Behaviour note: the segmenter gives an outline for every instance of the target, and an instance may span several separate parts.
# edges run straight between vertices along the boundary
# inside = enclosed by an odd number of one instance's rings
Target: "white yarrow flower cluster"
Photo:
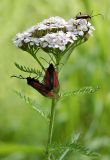
[[[63,52],[68,46],[73,44],[77,41],[81,39],[86,39],[90,34],[91,36],[94,29],[94,28],[91,24],[87,19],[77,19],[73,18],[68,21],[66,21],[62,18],[58,17],[52,17],[48,19],[46,19],[40,23],[34,26],[22,33],[18,33],[13,41],[16,46],[24,50],[29,46],[31,46],[35,48],[40,48],[48,52],[52,51],[57,49],[57,51]]]

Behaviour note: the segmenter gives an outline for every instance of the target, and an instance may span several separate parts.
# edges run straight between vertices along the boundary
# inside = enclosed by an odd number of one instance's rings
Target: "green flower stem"
[[[54,123],[55,111],[56,99],[52,99],[51,110],[50,120],[49,129],[48,139],[47,146],[47,152],[46,150],[47,156],[47,160],[51,160],[51,153],[49,153],[49,147],[52,143],[53,127]]]
[[[62,53],[64,56],[63,64],[64,63],[65,64],[68,60],[71,54],[76,47],[81,44],[84,43],[83,39],[81,39],[81,40],[76,42],[76,43],[72,45],[68,48]]]
[[[34,58],[38,63],[45,72],[45,69],[41,62],[39,60],[36,56],[37,55],[32,54],[32,55]]]

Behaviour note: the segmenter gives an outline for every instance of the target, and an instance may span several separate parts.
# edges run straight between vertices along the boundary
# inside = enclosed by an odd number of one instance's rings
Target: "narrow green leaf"
[[[26,72],[30,73],[35,74],[40,77],[42,76],[42,72],[39,70],[34,69],[36,68],[30,68],[23,65],[19,65],[19,64],[15,62],[15,66],[19,69],[24,72]]]
[[[18,91],[15,90],[15,93],[28,104],[36,111],[47,121],[49,121],[48,117],[41,109],[42,107],[37,103],[36,102],[36,101],[31,99],[31,98],[26,96],[22,93]]]
[[[98,86],[95,88],[90,86],[86,86],[88,87],[85,87],[75,90],[68,91],[60,94],[60,100],[61,100],[66,97],[72,96],[79,95],[92,94],[98,91],[99,91],[100,87]]]

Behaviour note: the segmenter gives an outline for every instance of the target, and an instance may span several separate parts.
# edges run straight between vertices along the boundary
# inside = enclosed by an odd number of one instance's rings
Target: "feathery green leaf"
[[[60,100],[61,100],[66,97],[72,96],[79,95],[91,94],[96,92],[99,91],[100,87],[98,85],[96,88],[90,87],[92,86],[89,86],[85,87],[75,90],[68,91],[60,94]]]
[[[42,72],[39,70],[34,69],[36,68],[30,68],[23,65],[19,65],[19,64],[15,62],[15,66],[19,69],[24,72],[26,72],[38,75],[39,77],[42,76]]]
[[[61,146],[57,147],[59,146],[52,148],[54,149],[49,150],[53,153],[57,152],[55,151],[60,151],[61,155],[60,156],[57,160],[63,160],[67,155],[68,154],[69,154],[74,151],[74,152],[78,152],[80,154],[84,154],[82,155],[88,156],[92,158],[95,158],[99,157],[99,154],[91,150],[79,143],[74,143],[74,142],[70,144],[65,146]]]
[[[58,156],[57,160],[62,160],[66,158],[67,156],[67,154],[69,154],[74,151],[74,152],[78,152],[80,154],[91,157],[92,158],[98,158],[99,156],[99,154],[93,151],[86,147],[82,144],[79,143],[79,140],[80,134],[78,134],[74,136],[71,143],[64,145],[60,144],[62,145],[54,145],[50,147],[50,152],[59,154],[61,156]]]
[[[31,99],[31,98],[26,96],[21,92],[15,90],[15,93],[28,104],[31,106],[32,106],[32,108],[40,114],[45,120],[49,121],[48,116],[41,110],[41,106],[37,103],[36,102],[36,101]]]

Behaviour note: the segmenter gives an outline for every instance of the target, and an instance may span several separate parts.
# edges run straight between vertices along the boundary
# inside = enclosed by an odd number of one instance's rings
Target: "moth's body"
[[[77,14],[75,18],[78,19],[91,19],[91,16],[87,14],[84,14],[80,12],[78,16]]]
[[[55,90],[53,89],[57,90],[59,86],[58,77],[57,73],[53,65],[54,64],[50,64],[45,73],[44,80],[44,84],[50,88],[48,89]]]
[[[27,84],[34,88],[35,89],[44,96],[47,97],[54,98],[58,97],[57,96],[59,85],[57,73],[53,65],[54,64],[50,64],[46,71],[45,70],[44,82],[42,83],[37,79],[29,77],[25,78],[24,78],[20,75],[21,76],[11,76],[14,77],[22,79],[25,79],[27,80]]]
[[[86,14],[85,14],[81,12],[78,13],[80,14],[77,14],[75,18],[76,20],[79,19],[86,19],[87,20],[99,15],[103,17],[104,18],[102,14],[100,14],[92,15],[92,12],[91,15]]]
[[[27,77],[27,84],[34,88],[35,89],[44,96],[49,97],[55,97],[54,91],[53,93],[52,90],[47,86],[41,83],[36,79],[35,78]]]

